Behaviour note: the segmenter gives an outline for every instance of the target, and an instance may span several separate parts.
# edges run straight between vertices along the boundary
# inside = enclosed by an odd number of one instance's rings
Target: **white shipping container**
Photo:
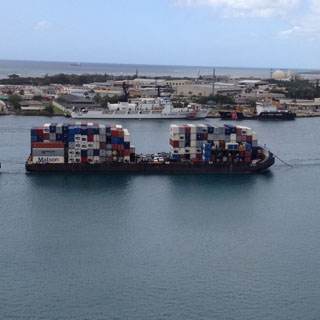
[[[93,149],[99,149],[100,147],[100,143],[98,142],[93,142]]]
[[[208,127],[207,126],[203,124],[200,124],[196,126],[201,130],[199,132],[199,130],[196,132],[201,133],[207,133],[208,131]]]
[[[130,134],[129,133],[125,133],[124,136],[124,142],[130,142]]]
[[[50,133],[50,123],[45,123],[47,124],[44,124],[43,132],[46,133]]]
[[[81,142],[81,134],[75,134],[74,136],[75,142]]]
[[[190,153],[190,157],[191,161],[192,159],[196,159],[196,153]]]
[[[190,150],[190,154],[196,154],[197,153],[196,149],[197,150],[195,147],[191,147]]]
[[[235,134],[230,134],[230,141],[232,142],[236,142],[237,135]]]
[[[93,135],[93,138],[94,142],[99,142],[99,140],[100,136],[96,134],[97,135]]]
[[[170,125],[170,132],[173,134],[179,134],[179,127],[176,125]]]
[[[99,163],[100,161],[100,157],[98,156],[94,156],[93,159],[94,163]]]
[[[170,153],[175,154],[179,154],[179,148],[173,148],[171,145],[169,149],[170,151]]]
[[[89,149],[93,149],[94,147],[94,142],[87,142],[87,148]]]
[[[105,135],[106,134],[106,130],[105,126],[100,124],[99,127],[99,134],[101,135]]]
[[[130,156],[124,156],[124,161],[125,163],[129,163],[130,161]]]
[[[190,143],[191,148],[192,147],[196,147],[196,140],[191,140]]]
[[[38,164],[58,163],[64,163],[64,156],[33,156],[33,163]]]
[[[81,135],[81,141],[83,142],[87,142],[88,136],[86,135]]]
[[[197,129],[195,125],[193,124],[188,124],[188,125],[190,128],[190,133],[192,134],[196,134],[197,133]]]

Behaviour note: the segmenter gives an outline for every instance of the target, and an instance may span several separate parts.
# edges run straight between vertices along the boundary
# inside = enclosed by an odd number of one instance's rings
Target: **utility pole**
[[[215,69],[213,69],[213,76],[212,89],[212,93],[214,97],[215,94]]]

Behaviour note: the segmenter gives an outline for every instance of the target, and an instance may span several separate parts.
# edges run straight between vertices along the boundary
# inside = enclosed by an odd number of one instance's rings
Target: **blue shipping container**
[[[68,140],[70,142],[74,142],[75,140],[75,139],[74,135],[69,135]]]
[[[213,126],[209,125],[207,125],[208,129],[208,134],[213,134],[214,133],[214,129]]]
[[[87,150],[81,150],[81,157],[87,157]]]

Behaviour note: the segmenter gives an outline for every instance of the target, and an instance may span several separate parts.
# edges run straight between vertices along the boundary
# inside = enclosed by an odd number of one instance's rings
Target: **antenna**
[[[212,93],[214,97],[215,94],[215,69],[213,69],[213,76],[212,89]]]

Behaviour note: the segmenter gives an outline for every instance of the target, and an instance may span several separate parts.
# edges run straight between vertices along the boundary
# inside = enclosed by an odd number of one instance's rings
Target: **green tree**
[[[15,109],[20,109],[20,104],[18,103],[22,101],[22,100],[21,96],[17,94],[13,94],[9,96],[8,101],[11,105],[13,105]]]
[[[45,107],[45,112],[47,112],[53,114],[54,112],[54,108],[52,104],[50,104]]]
[[[102,99],[100,94],[98,93],[93,97],[95,98],[93,98],[96,103],[101,103]]]

